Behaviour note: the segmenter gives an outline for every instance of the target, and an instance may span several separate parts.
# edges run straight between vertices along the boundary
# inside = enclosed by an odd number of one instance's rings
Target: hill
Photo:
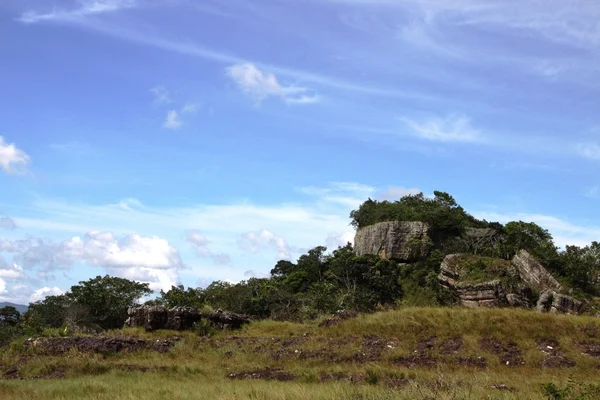
[[[111,331],[99,336],[27,340],[25,345],[14,345],[1,356],[0,370],[5,372],[0,381],[0,398],[20,400],[35,397],[50,399],[117,399],[121,398],[174,399],[208,398],[213,399],[438,399],[597,399],[600,392],[597,375],[600,353],[600,320],[593,317],[544,314],[516,309],[407,308],[399,310],[305,323],[257,321],[237,332],[222,331],[208,337],[192,332],[159,331],[151,333],[132,328]],[[571,394],[553,398],[551,394],[566,387],[571,376]]]
[[[28,308],[28,306],[27,305],[17,304],[9,302],[0,302],[0,308],[6,307],[7,306],[11,306],[15,308],[18,312],[22,314],[26,312]]]

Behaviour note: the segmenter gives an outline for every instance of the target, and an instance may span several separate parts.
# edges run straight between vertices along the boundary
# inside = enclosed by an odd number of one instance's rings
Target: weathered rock
[[[521,250],[512,258],[512,263],[516,268],[519,275],[524,282],[532,288],[540,292],[547,290],[553,290],[559,292],[563,290],[562,286],[558,282],[538,261],[525,250]]]
[[[205,318],[210,322],[212,326],[221,329],[239,329],[244,325],[249,323],[250,319],[248,316],[239,314],[232,313],[220,310],[205,314],[203,314],[203,318]]]
[[[390,259],[402,262],[412,262],[424,259],[429,253],[431,246],[431,240],[429,236],[429,225],[425,223],[416,221],[393,221],[389,222],[382,222],[359,229],[355,235],[354,248],[357,255],[363,255],[374,254],[386,259]]]
[[[200,313],[197,309],[190,307],[176,307],[170,310],[165,307],[159,306],[142,306],[140,307],[133,307],[128,309],[128,318],[125,325],[130,327],[139,326],[143,327],[148,331],[152,331],[160,329],[183,330],[189,329],[202,318]]]
[[[552,290],[546,290],[541,294],[537,303],[536,310],[539,312],[548,312],[556,314],[560,313],[563,314],[579,314],[583,306],[582,302],[570,296],[558,293]]]

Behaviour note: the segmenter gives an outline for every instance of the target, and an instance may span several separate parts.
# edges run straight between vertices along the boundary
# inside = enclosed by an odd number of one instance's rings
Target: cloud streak
[[[457,115],[450,115],[444,118],[434,117],[420,120],[405,118],[400,118],[407,128],[407,133],[413,136],[430,141],[445,142],[477,142],[483,140],[480,131],[472,127],[470,119],[465,116]]]
[[[46,12],[29,11],[22,14],[18,19],[21,22],[29,24],[37,23],[45,21],[75,21],[93,15],[109,13],[136,7],[138,3],[134,0],[82,0],[80,8],[66,9],[61,9],[54,7],[52,11]]]

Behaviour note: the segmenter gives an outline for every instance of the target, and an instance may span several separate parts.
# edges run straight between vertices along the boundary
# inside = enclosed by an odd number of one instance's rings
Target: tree
[[[20,322],[21,318],[19,311],[17,311],[15,307],[10,306],[6,306],[0,309],[0,326],[16,326]]]
[[[56,296],[47,296],[44,300],[29,304],[28,310],[23,314],[23,323],[30,329],[36,331],[41,331],[44,327],[57,328],[64,325],[66,318],[67,309],[71,303],[69,299],[64,295],[60,295]]]
[[[536,256],[544,263],[548,265],[554,261],[557,255],[557,249],[553,242],[551,234],[545,229],[532,222],[528,223],[521,221],[511,221],[504,226],[505,241],[504,242],[504,258],[510,258],[520,250],[524,249]]]
[[[144,296],[152,293],[147,283],[141,283],[117,277],[112,277],[107,275],[103,277],[99,276],[87,281],[82,281],[77,285],[71,287],[70,291],[64,295],[70,302],[78,305],[88,307],[90,318],[90,322],[96,324],[105,329],[113,329],[122,327],[127,317],[127,309],[135,305]]]
[[[176,307],[194,307],[200,309],[205,304],[204,301],[201,289],[195,289],[190,287],[186,290],[182,284],[178,286],[172,286],[170,290],[165,293],[162,289],[160,292],[160,296],[152,302],[154,303],[163,305],[169,308]]]

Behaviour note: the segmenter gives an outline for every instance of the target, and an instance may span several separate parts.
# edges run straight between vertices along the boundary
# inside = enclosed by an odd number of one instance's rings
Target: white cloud
[[[344,233],[336,232],[329,233],[326,239],[326,244],[329,251],[332,251],[336,249],[340,246],[345,246],[349,242],[354,245],[354,239],[355,233],[351,231],[343,232]]]
[[[191,244],[193,248],[195,253],[200,257],[207,258],[211,258],[215,264],[219,265],[223,265],[228,264],[231,262],[229,255],[222,253],[213,253],[208,247],[210,241],[203,235],[197,230],[188,230],[186,233],[186,240]]]
[[[15,223],[11,218],[7,217],[0,217],[0,228],[5,229],[11,230],[16,228],[16,224]]]
[[[0,277],[0,294],[5,294],[7,292],[6,289],[7,286],[5,281]]]
[[[580,155],[586,158],[588,158],[594,160],[600,160],[600,145],[599,145],[595,143],[581,143],[576,146],[576,147]]]
[[[422,192],[421,190],[416,188],[395,187],[391,187],[386,190],[377,196],[377,200],[382,200],[395,201],[405,196],[410,195],[415,195]]]
[[[200,110],[201,106],[200,104],[196,103],[186,103],[182,108],[180,112],[182,113],[180,114],[194,114],[198,112]]]
[[[150,88],[150,92],[154,95],[154,100],[155,104],[163,105],[172,103],[172,99],[171,99],[169,91],[164,87],[162,86],[158,86],[151,89]]]
[[[125,9],[134,8],[136,5],[136,0],[79,0],[80,7],[72,9],[61,9],[54,7],[52,11],[46,12],[29,11],[22,14],[18,20],[24,23],[35,23],[43,21],[75,21],[93,15],[119,11]]]
[[[29,162],[29,157],[26,153],[19,149],[12,143],[10,144],[6,142],[2,136],[0,136],[0,167],[7,173],[17,173],[26,171],[26,168]]]
[[[450,142],[472,142],[481,140],[481,133],[471,126],[470,119],[464,116],[454,115],[450,115],[444,118],[434,117],[419,121],[407,118],[399,118],[404,123],[408,129],[407,133],[414,136],[431,141]]]
[[[269,97],[276,97],[289,104],[303,104],[316,103],[321,99],[315,94],[310,94],[309,89],[303,87],[291,86],[282,86],[278,81],[275,75],[269,72],[264,72],[251,63],[241,63],[228,67],[226,71],[227,76],[232,79],[240,90],[245,94],[253,99],[258,103]]]
[[[143,236],[135,234],[127,235],[119,239],[111,232],[91,231],[83,237],[76,236],[66,241],[60,243],[38,238],[29,238],[24,240],[6,241],[1,242],[0,250],[13,254],[15,259],[28,269],[38,268],[38,275],[45,278],[52,277],[57,270],[68,270],[75,264],[83,264],[91,266],[106,268],[110,274],[150,283],[151,288],[159,288],[168,289],[179,281],[177,270],[184,267],[178,250],[169,244],[167,240],[154,236]],[[12,269],[0,269],[0,276],[12,277],[23,270],[15,264]]]
[[[154,236],[142,236],[135,234],[126,236],[120,241],[110,232],[91,231],[83,239],[77,236],[63,243],[61,247],[62,255],[65,259],[70,260],[84,262],[90,265],[117,269],[138,267],[154,269],[174,269],[183,266],[178,250],[169,244],[167,240]]]
[[[278,258],[288,260],[292,258],[292,253],[295,249],[292,248],[283,237],[279,236],[268,230],[264,229],[256,232],[249,232],[238,237],[237,241],[240,248],[245,251],[256,254],[261,250],[265,248],[271,248],[277,250]]]
[[[248,270],[244,272],[244,276],[246,277],[255,278],[270,278],[270,274],[254,270]]]
[[[170,110],[167,112],[167,116],[164,123],[163,122],[163,127],[164,127],[171,130],[175,130],[180,128],[181,127],[183,123],[181,119],[177,110]]]
[[[0,278],[6,279],[15,280],[21,279],[26,277],[24,273],[22,268],[17,264],[7,265],[3,265],[3,259],[0,259],[0,273]]]
[[[64,291],[57,287],[42,287],[42,288],[35,290],[30,296],[28,301],[31,303],[44,300],[47,296],[55,296],[60,295],[64,293]]]
[[[584,195],[587,197],[595,199],[599,199],[600,197],[600,185],[596,185],[585,192]]]

